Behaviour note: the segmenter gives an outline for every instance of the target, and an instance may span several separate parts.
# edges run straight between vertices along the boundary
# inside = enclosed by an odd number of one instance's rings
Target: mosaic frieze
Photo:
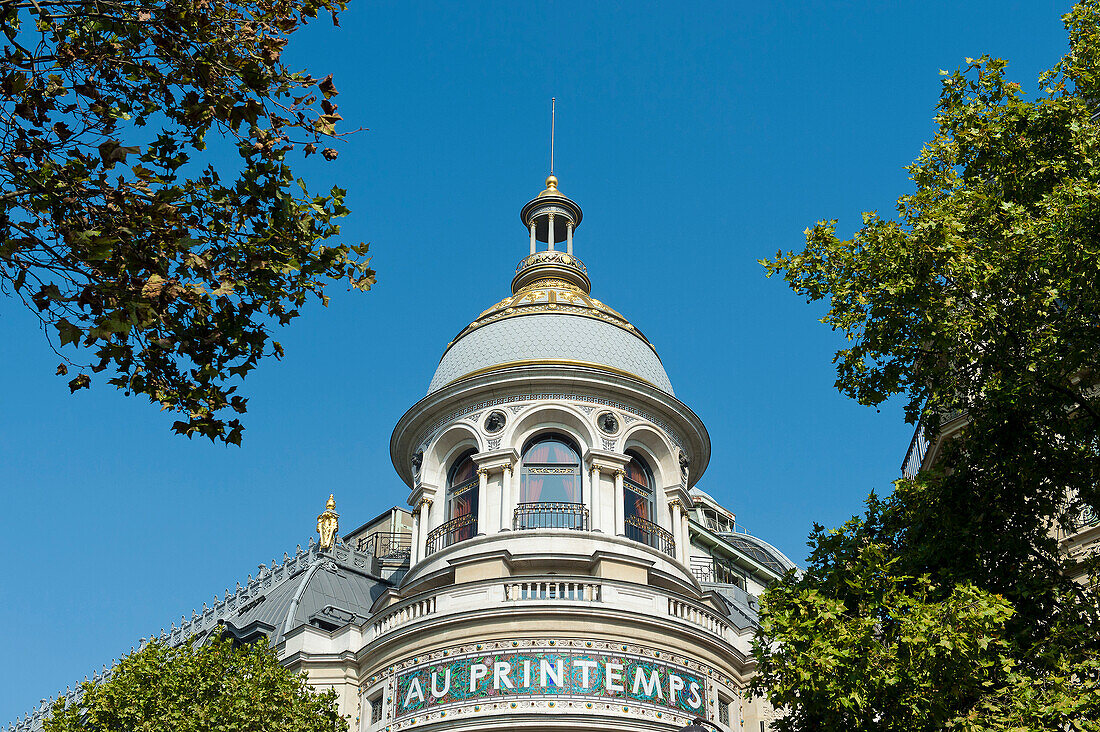
[[[545,711],[605,713],[684,724],[713,706],[717,697],[716,684],[735,694],[736,682],[712,667],[683,654],[632,644],[577,638],[567,639],[496,640],[442,649],[401,661],[365,679],[365,687],[386,679],[386,715],[388,732],[415,728],[421,723],[471,715]],[[693,692],[698,687],[698,707]]]
[[[681,666],[624,653],[611,653],[577,649],[543,650],[522,650],[465,655],[438,662],[427,663],[402,672],[397,676],[395,692],[395,718],[431,711],[436,708],[516,697],[591,698],[595,700],[640,703],[690,714],[702,712],[705,702],[705,681],[701,675]]]

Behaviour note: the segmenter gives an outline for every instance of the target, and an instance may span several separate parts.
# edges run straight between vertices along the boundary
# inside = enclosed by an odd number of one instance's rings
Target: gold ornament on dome
[[[652,349],[652,344],[622,315],[602,302],[590,296],[574,284],[560,279],[549,278],[539,280],[524,287],[513,295],[498,302],[484,311],[454,339],[453,343],[466,333],[498,320],[546,312],[563,313],[596,319],[612,324],[640,338]]]

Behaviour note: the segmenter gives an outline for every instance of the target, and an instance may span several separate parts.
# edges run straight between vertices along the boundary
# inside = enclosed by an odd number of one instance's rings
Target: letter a
[[[409,689],[403,705],[407,710],[413,702],[414,694],[417,698],[416,703],[424,703],[424,697],[418,677],[413,677],[409,687]]]

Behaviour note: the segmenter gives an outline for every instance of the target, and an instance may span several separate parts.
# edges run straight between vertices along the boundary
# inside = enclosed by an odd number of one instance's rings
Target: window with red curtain
[[[521,503],[583,503],[579,453],[567,439],[558,435],[547,435],[536,439],[524,450],[521,485]]]
[[[636,453],[628,452],[630,460],[625,469],[624,486],[624,515],[627,520],[625,529],[627,537],[636,540],[646,542],[643,530],[630,524],[629,519],[632,516],[655,523],[654,484],[652,473],[643,458]]]
[[[476,520],[478,505],[479,481],[477,473],[477,467],[472,458],[475,451],[471,450],[460,457],[451,470],[448,481],[447,500],[447,519],[452,520],[467,516],[473,517],[473,521],[457,528],[455,534],[450,543],[472,538],[477,532]]]

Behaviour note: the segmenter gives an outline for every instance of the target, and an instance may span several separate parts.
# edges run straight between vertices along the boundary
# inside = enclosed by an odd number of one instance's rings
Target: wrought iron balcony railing
[[[426,541],[426,556],[434,553],[458,542],[473,538],[477,532],[477,515],[468,514],[450,520],[429,532]]]
[[[714,583],[734,585],[742,589],[746,588],[744,571],[737,568],[733,563],[721,558],[713,557],[708,559],[692,557],[690,567],[692,573],[700,583]]]
[[[914,478],[922,467],[932,443],[928,434],[925,420],[922,418],[916,428],[902,464],[902,474],[904,478]],[[944,427],[966,416],[966,411],[952,411],[941,416],[940,423],[941,433]]]
[[[560,528],[587,531],[589,527],[589,513],[587,507],[582,504],[565,502],[530,502],[518,504],[514,512],[513,529],[518,530],[545,528]]]
[[[675,543],[671,533],[652,522],[635,515],[628,515],[625,520],[625,534],[627,538],[643,543],[671,556],[675,556]]]
[[[366,536],[360,537],[356,543],[356,550],[363,553],[372,554],[380,559],[398,559],[403,558],[408,559],[411,553],[412,537],[411,533],[399,532],[374,532]]]

